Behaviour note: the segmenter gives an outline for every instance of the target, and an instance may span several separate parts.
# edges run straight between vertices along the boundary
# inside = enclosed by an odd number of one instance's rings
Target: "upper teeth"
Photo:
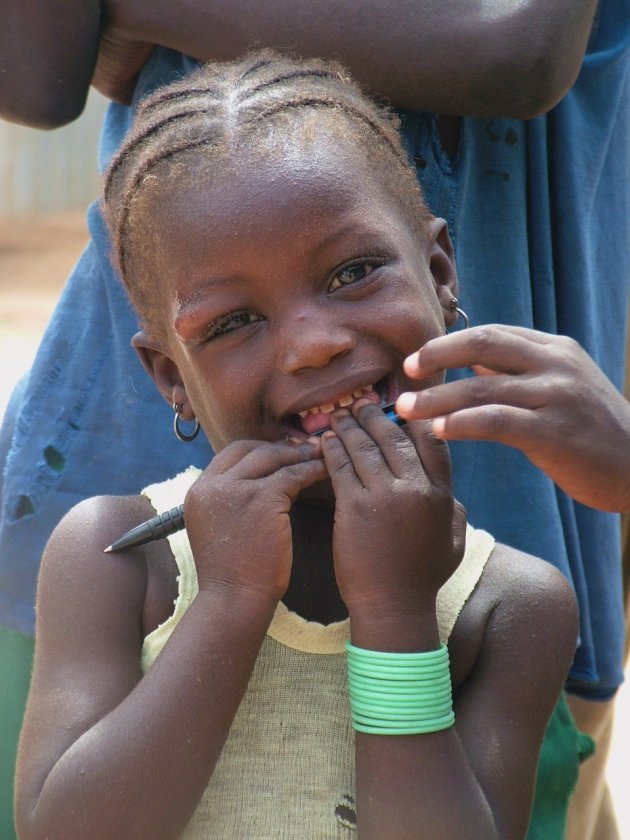
[[[338,407],[345,407],[352,404],[354,400],[374,391],[373,385],[368,385],[356,390],[351,393],[340,398],[334,403],[325,404],[318,406],[299,412],[299,416],[303,418],[309,414],[326,413],[331,413]]]

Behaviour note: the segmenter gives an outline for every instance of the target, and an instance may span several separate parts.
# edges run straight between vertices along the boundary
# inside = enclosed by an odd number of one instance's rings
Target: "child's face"
[[[431,338],[444,333],[444,316],[435,288],[445,308],[455,290],[455,277],[444,225],[436,221],[430,235],[421,241],[393,198],[349,154],[329,146],[316,154],[268,157],[246,166],[237,161],[211,181],[199,177],[191,190],[163,190],[151,248],[160,253],[159,282],[165,285],[167,345],[149,351],[151,371],[168,402],[189,402],[216,450],[237,439],[278,440],[288,435],[303,437],[329,424],[325,413],[331,406],[346,405],[361,394],[381,403],[393,401],[401,391],[419,388],[401,371],[404,358]]]

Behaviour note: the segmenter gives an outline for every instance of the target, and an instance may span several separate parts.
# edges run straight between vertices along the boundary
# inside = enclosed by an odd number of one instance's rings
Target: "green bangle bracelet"
[[[452,686],[449,678],[448,680],[440,680],[440,684],[435,686],[431,685],[421,688],[412,684],[404,684],[405,690],[396,690],[400,685],[393,687],[376,680],[372,685],[364,683],[358,683],[353,680],[348,680],[348,689],[350,695],[364,698],[371,697],[377,698],[382,697],[390,697],[399,702],[406,702],[412,704],[416,701],[431,702],[451,696]]]
[[[350,700],[353,709],[364,708],[381,709],[386,712],[390,712],[394,714],[415,709],[422,712],[426,709],[443,709],[446,711],[453,708],[453,699],[449,693],[436,700],[431,699],[412,703],[398,700],[393,701],[388,697],[373,697],[369,695],[358,696],[353,694]]]
[[[399,664],[409,662],[424,663],[428,663],[448,658],[448,650],[447,646],[443,644],[436,650],[424,652],[412,652],[406,653],[383,651],[377,651],[361,648],[354,645],[348,640],[345,645],[349,659],[355,658],[373,661],[384,664],[388,662]]]
[[[449,721],[441,725],[433,727],[403,727],[396,730],[392,730],[376,726],[369,726],[354,722],[353,727],[357,732],[374,735],[396,736],[428,734],[434,732],[438,732],[452,727],[454,722],[454,718],[453,721]]]
[[[425,681],[429,681],[446,673],[449,673],[449,663],[445,662],[434,666],[421,672],[406,668],[386,667],[374,666],[368,663],[348,663],[348,673],[378,679],[389,679],[393,681],[407,680],[420,682]]]
[[[448,715],[452,712],[452,703],[448,702],[437,706],[429,706],[425,708],[417,707],[410,707],[406,709],[398,709],[376,704],[367,704],[359,702],[352,702],[352,712],[353,716],[359,715],[382,721],[395,721],[401,719],[429,720]]]
[[[357,731],[369,734],[396,735],[429,734],[427,733],[442,731],[453,726],[455,718],[453,713],[430,721],[424,721],[421,723],[410,724],[403,723],[399,726],[391,726],[383,725],[375,721],[355,719],[353,717],[353,728]]]
[[[397,679],[386,678],[348,671],[348,681],[349,685],[384,691],[390,691],[393,693],[404,693],[408,688],[412,688],[416,692],[421,692],[441,689],[451,684],[450,671],[445,671],[429,680]]]
[[[358,731],[373,734],[420,734],[439,731],[453,725],[452,690],[448,650],[444,644],[438,650],[418,653],[398,653],[364,650],[347,642],[348,689],[353,727]]]
[[[371,715],[361,713],[353,714],[351,719],[364,725],[377,725],[383,728],[396,729],[399,725],[403,725],[407,728],[411,725],[410,720],[392,719],[385,720]],[[430,717],[425,716],[416,718],[414,722],[419,725],[428,727],[434,725],[439,725],[448,720],[454,720],[454,713],[452,709],[442,714],[437,714]]]

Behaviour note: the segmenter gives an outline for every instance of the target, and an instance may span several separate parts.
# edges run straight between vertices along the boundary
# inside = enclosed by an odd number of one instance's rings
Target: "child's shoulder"
[[[124,576],[129,584],[136,577],[141,584],[145,562],[124,563],[119,556],[106,554],[104,550],[119,536],[150,515],[150,503],[141,496],[96,496],[81,501],[66,513],[54,530],[47,544],[42,561],[39,583],[39,598],[49,595],[49,585],[54,586],[60,581],[71,587],[76,596],[86,595],[95,586],[103,586],[110,577]]]
[[[85,551],[101,553],[125,532],[151,516],[155,513],[148,499],[141,495],[124,496],[102,495],[88,498],[81,501],[68,511],[54,530],[47,547],[47,551],[54,551],[68,543],[78,541]]]
[[[489,559],[481,579],[482,585],[494,599],[506,609],[526,604],[531,614],[541,611],[546,612],[552,609],[565,608],[573,615],[576,611],[576,603],[573,591],[565,576],[554,566],[540,558],[501,543],[497,543]]]
[[[125,610],[140,616],[145,625],[147,608],[154,612],[153,601],[171,608],[176,575],[172,575],[172,587],[167,582],[174,563],[166,539],[122,552],[105,553],[105,549],[124,533],[154,515],[155,511],[146,497],[139,496],[96,496],[80,502],[65,515],[54,531],[47,545],[42,562],[38,587],[38,619],[64,611],[64,603],[71,599],[96,617],[105,610],[115,614]]]
[[[475,590],[464,607],[454,628],[450,645],[455,667],[454,682],[464,681],[481,656],[490,656],[496,663],[507,657],[531,669],[531,661],[537,659],[541,665],[552,650],[552,657],[559,666],[566,661],[567,668],[575,649],[578,626],[578,611],[574,592],[564,575],[552,565],[539,558],[497,542],[490,556]]]

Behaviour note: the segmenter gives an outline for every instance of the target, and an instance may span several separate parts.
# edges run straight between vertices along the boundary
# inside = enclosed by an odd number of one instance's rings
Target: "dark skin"
[[[597,509],[618,512],[630,511],[630,405],[583,349],[572,339],[513,326],[486,325],[439,338],[428,343],[405,361],[405,371],[415,379],[422,380],[448,368],[471,367],[478,376],[407,394],[397,401],[397,411],[407,419],[433,419],[433,433],[444,439],[470,439],[495,440],[520,449],[567,493],[581,503]]]
[[[201,60],[223,60],[237,57],[255,45],[287,50],[305,56],[326,56],[342,61],[358,81],[390,99],[395,106],[462,116],[502,116],[526,119],[550,109],[573,84],[581,65],[597,4],[595,0],[536,2],[513,0],[507,3],[425,0],[421,3],[344,3],[276,2],[263,5],[244,0],[228,4],[197,2],[188,5],[186,15],[170,0],[147,4],[139,0],[111,0],[106,5],[108,22],[117,39],[165,45]],[[107,92],[115,96],[115,87]]]
[[[101,7],[98,0],[54,0],[44,3],[33,0],[4,0],[0,5],[3,23],[0,32],[0,117],[9,121],[44,129],[56,128],[77,118],[83,111],[97,59],[101,21]]]
[[[102,93],[116,100],[129,103],[135,78],[156,44],[170,47],[203,61],[235,58],[256,44],[310,56],[325,56],[341,60],[364,85],[389,98],[394,105],[445,114],[529,118],[549,110],[570,88],[579,72],[597,4],[595,0],[512,0],[503,4],[427,1],[420,4],[335,2],[330,8],[321,3],[219,3],[197,2],[183,9],[169,0],[153,3],[113,0],[102,5],[96,2],[76,4],[70,0],[45,5],[3,0],[4,24],[0,37],[0,117],[40,128],[53,128],[71,121],[82,112],[98,54],[94,84]]]
[[[438,646],[435,594],[461,560],[465,516],[452,497],[447,448],[420,423],[410,423],[406,432],[390,422],[368,396],[326,415],[333,429],[316,442],[295,416],[375,383],[387,400],[414,386],[401,367],[406,356],[454,321],[448,303],[457,285],[445,223],[435,219],[421,240],[400,209],[348,146],[328,140],[298,153],[221,165],[221,178],[194,177],[182,192],[168,187],[157,195],[143,230],[155,255],[165,335],[138,334],[135,346],[166,399],[185,403],[184,417],[197,416],[219,452],[185,496],[186,521],[201,589],[145,678],[138,667],[142,638],[172,612],[176,569],[166,542],[103,558],[103,546],[153,512],[145,499],[98,498],[74,508],[54,534],[43,561],[38,600],[38,642],[34,678],[21,745],[17,787],[17,820],[22,840],[89,838],[178,838],[213,772],[279,599],[326,622],[349,614],[354,645],[381,650],[432,650]],[[356,769],[359,834],[362,840],[414,838],[522,838],[526,831],[539,746],[574,653],[577,628],[575,603],[567,582],[550,565],[498,545],[457,623],[450,642],[456,726],[430,735],[388,737],[356,734]]]

